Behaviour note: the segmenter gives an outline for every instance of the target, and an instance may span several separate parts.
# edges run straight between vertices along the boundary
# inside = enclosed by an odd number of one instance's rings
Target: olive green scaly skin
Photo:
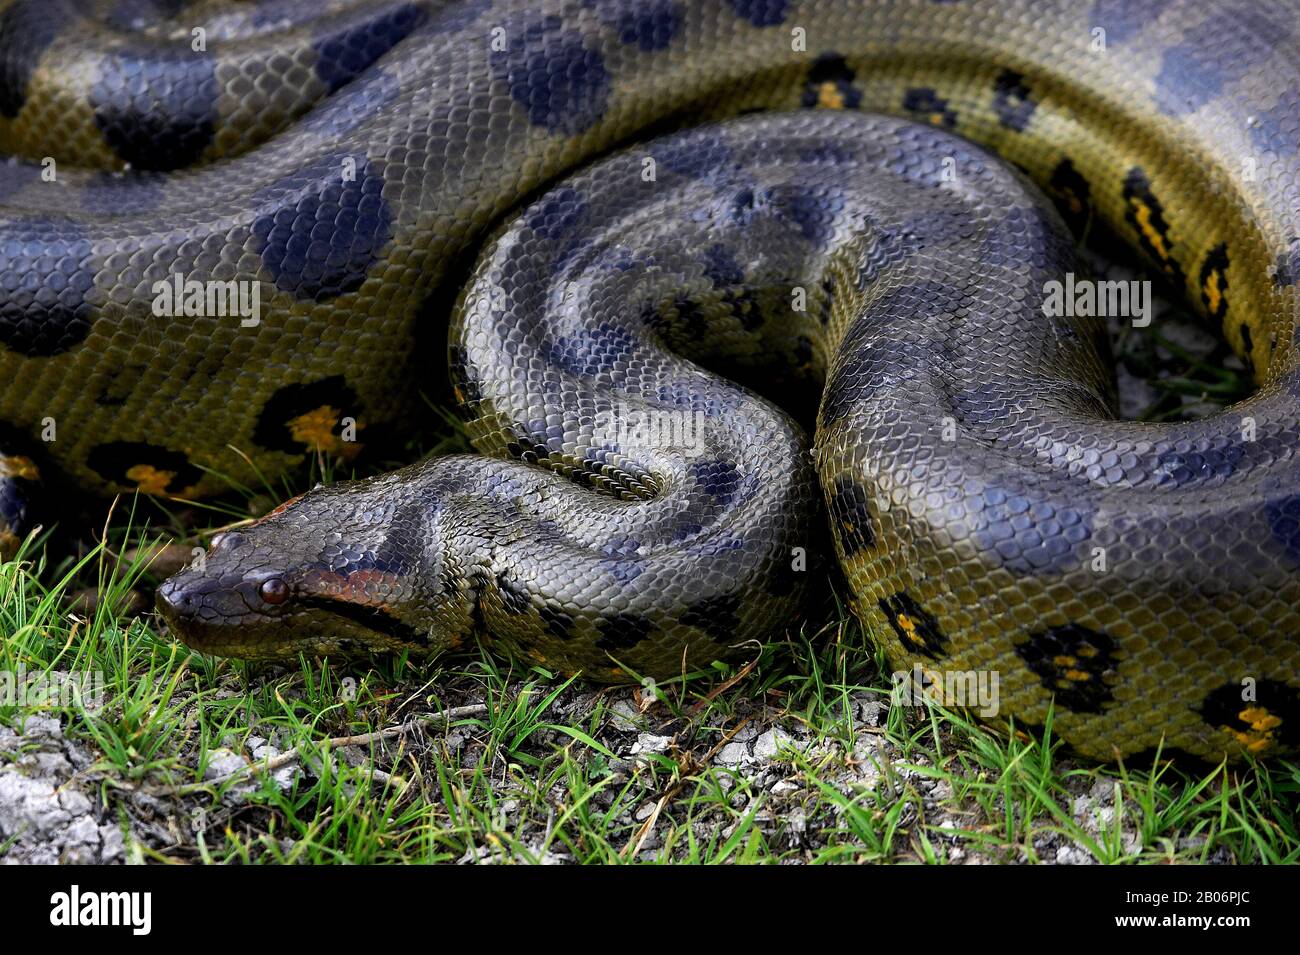
[[[452,647],[479,632],[552,665],[605,678],[691,669],[790,626],[817,557],[810,496],[814,464],[858,614],[897,668],[998,675],[1000,717],[1040,725],[1055,698],[1055,731],[1081,752],[1102,758],[1172,747],[1203,756],[1288,752],[1300,742],[1300,481],[1294,456],[1300,431],[1294,351],[1300,75],[1292,3],[1072,3],[592,2],[466,3],[400,21],[409,34],[294,125],[244,155],[189,172],[111,180],[67,169],[54,184],[17,165],[0,185],[0,418],[29,440],[52,418],[60,438],[42,449],[47,463],[88,488],[202,494],[251,468],[278,475],[312,449],[340,452],[403,419],[427,361],[425,302],[496,221],[544,184],[645,130],[762,108],[834,107],[838,110],[753,118],[637,145],[545,194],[500,228],[462,293],[453,328],[453,368],[477,448],[505,460],[457,457],[310,494],[214,548],[161,590],[160,608],[187,643],[215,652],[255,657],[352,645]],[[950,133],[987,146],[1044,186],[1073,227],[1103,222],[1145,255],[1224,331],[1261,380],[1256,397],[1206,422],[1161,427],[1108,420],[1109,384],[1091,323],[1042,315],[1046,286],[1074,268],[1063,223],[1016,175]],[[220,315],[161,320],[148,312],[154,282],[178,273],[189,279],[259,280],[263,314],[253,327]],[[690,359],[775,390],[826,377],[813,458],[783,414]],[[10,54],[5,74],[26,73],[19,121],[39,126],[41,71]],[[321,45],[317,81],[361,59]],[[927,126],[851,114],[894,113]]]

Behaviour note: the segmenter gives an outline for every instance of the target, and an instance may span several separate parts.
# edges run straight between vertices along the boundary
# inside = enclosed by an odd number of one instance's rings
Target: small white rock
[[[672,742],[672,737],[666,736],[660,736],[643,732],[638,737],[630,751],[631,755],[654,754],[663,753],[667,751]]]

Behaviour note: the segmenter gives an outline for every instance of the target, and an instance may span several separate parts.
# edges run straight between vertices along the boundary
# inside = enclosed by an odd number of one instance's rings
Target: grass
[[[102,707],[55,707],[68,743],[86,754],[76,784],[95,795],[97,820],[122,826],[128,860],[166,862],[841,862],[1067,861],[1288,863],[1300,860],[1300,768],[1290,762],[1200,769],[1161,762],[1150,768],[1082,764],[1063,757],[1049,722],[1037,737],[996,733],[963,714],[934,707],[889,706],[888,670],[832,593],[813,623],[742,664],[647,688],[600,688],[485,653],[430,661],[398,655],[343,661],[307,659],[276,665],[204,658],[169,639],[152,613],[140,613],[137,592],[155,586],[143,545],[168,537],[200,544],[216,527],[251,518],[300,489],[340,476],[320,460],[298,483],[239,488],[222,502],[186,505],[121,502],[85,555],[68,558],[38,539],[0,569],[0,671],[101,673],[105,682]],[[1146,379],[1149,406],[1136,417],[1163,420],[1249,392],[1249,383],[1218,354],[1198,355],[1172,340],[1119,336],[1121,366]],[[46,705],[0,705],[0,724],[19,729]],[[450,425],[431,452],[460,450],[464,438]],[[0,855],[23,851],[20,833],[0,839]],[[0,751],[0,769],[24,754]],[[95,599],[73,606],[72,597],[88,589]]]

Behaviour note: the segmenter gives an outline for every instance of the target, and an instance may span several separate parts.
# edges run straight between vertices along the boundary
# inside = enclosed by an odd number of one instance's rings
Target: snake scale
[[[203,652],[250,657],[353,648],[452,648],[475,638],[598,681],[689,672],[796,626],[810,584],[837,557],[864,628],[896,668],[999,674],[999,717],[1032,729],[1047,720],[1075,751],[1100,759],[1176,750],[1211,759],[1293,752],[1300,742],[1300,380],[1295,357],[1300,260],[1300,4],[1258,0],[467,0],[455,3],[168,0],[0,0],[0,184],[0,520],[11,544],[33,520],[39,486],[194,497],[300,466],[306,454],[350,455],[409,426],[418,389],[435,392],[451,300],[450,373],[478,456],[440,457],[368,480],[320,487],[213,541],[205,558],[161,586],[158,607],[178,637]],[[1157,424],[1115,420],[1112,366],[1098,319],[1044,313],[1046,290],[1075,271],[1076,237],[1092,228],[1116,234],[1225,337],[1259,382],[1250,399],[1203,421]],[[171,282],[256,290],[257,314],[157,304]],[[821,394],[813,441],[769,399]],[[827,509],[835,558],[819,552],[819,500]]]

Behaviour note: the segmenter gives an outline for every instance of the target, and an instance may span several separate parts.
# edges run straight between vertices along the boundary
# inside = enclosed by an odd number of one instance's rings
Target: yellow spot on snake
[[[845,104],[844,97],[834,82],[827,81],[820,84],[818,90],[818,106],[823,108],[842,109]]]
[[[1065,675],[1069,680],[1077,682],[1085,682],[1091,679],[1091,674],[1077,669],[1069,669],[1065,671]]]
[[[322,406],[291,419],[288,423],[291,435],[294,440],[306,446],[309,450],[351,458],[359,452],[361,446],[356,442],[343,441],[341,436],[334,434],[334,428],[339,424],[342,414],[339,410],[329,405]]]
[[[917,633],[916,624],[907,614],[899,613],[897,617],[897,624],[902,630],[906,638],[911,642],[918,645],[924,645],[924,639]]]
[[[1255,730],[1267,732],[1281,725],[1282,719],[1269,713],[1265,707],[1253,706],[1243,710],[1238,714],[1238,718],[1247,723]]]
[[[1252,727],[1249,731],[1231,730],[1232,734],[1242,746],[1252,753],[1258,753],[1270,747],[1274,741],[1273,731],[1283,723],[1282,719],[1269,713],[1266,708],[1257,705],[1247,707],[1238,713],[1238,719]]]
[[[24,456],[14,455],[15,456],[0,457],[0,478],[23,478],[34,481],[39,480],[39,470],[32,460]]]
[[[1142,232],[1162,260],[1168,260],[1169,254],[1165,244],[1165,238],[1155,227],[1151,221],[1152,210],[1145,202],[1138,202],[1136,206],[1136,220]]]
[[[1068,668],[1075,666],[1077,660],[1074,656],[1066,655],[1058,655],[1053,658],[1053,662],[1057,667]]]
[[[1077,656],[1087,658],[1091,658],[1096,656],[1098,652],[1097,648],[1090,645],[1085,645],[1078,648],[1076,651]]]
[[[162,470],[148,464],[139,464],[128,469],[125,474],[129,481],[134,482],[142,493],[156,495],[163,494],[172,480],[176,475],[175,471]]]
[[[1221,285],[1222,275],[1218,270],[1214,270],[1207,277],[1203,289],[1206,299],[1207,306],[1212,314],[1218,313],[1223,297]]]

